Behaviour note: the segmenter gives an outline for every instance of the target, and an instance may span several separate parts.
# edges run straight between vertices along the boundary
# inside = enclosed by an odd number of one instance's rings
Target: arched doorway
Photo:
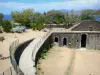
[[[55,37],[55,42],[58,42],[58,37]]]
[[[67,39],[65,38],[63,38],[63,46],[67,45]]]
[[[81,37],[81,47],[86,47],[86,41],[87,35],[85,34],[84,33]]]

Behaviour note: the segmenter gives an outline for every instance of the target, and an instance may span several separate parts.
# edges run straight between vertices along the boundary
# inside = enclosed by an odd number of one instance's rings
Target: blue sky
[[[30,2],[35,3],[40,3],[51,2],[55,2],[66,1],[64,0],[1,0],[1,2],[19,2],[28,3],[32,3]]]
[[[0,12],[1,12],[5,14],[8,14],[12,11],[20,10],[18,11],[29,8],[33,8],[35,11],[42,12],[54,9],[58,10],[63,9],[72,10],[72,9],[76,10],[87,9],[100,9],[100,0],[0,0]]]

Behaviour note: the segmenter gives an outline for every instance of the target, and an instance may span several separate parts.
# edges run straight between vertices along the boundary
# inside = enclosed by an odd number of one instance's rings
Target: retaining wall
[[[35,59],[35,66],[37,64],[38,60],[40,57],[40,56],[44,49],[49,50],[52,46],[53,42],[52,39],[52,35],[49,35],[47,38],[39,48],[36,54]]]
[[[68,26],[63,24],[47,24],[43,26],[46,28],[68,28]]]
[[[19,63],[20,57],[25,48],[30,44],[28,43],[30,43],[34,40],[32,39],[27,41],[26,41],[18,45],[18,47],[17,47],[15,52],[14,55],[17,65],[19,65]]]
[[[21,70],[18,65],[19,65],[19,60],[21,55],[24,50],[33,39],[26,41],[23,43],[19,44],[19,40],[14,41],[11,45],[9,51],[10,49],[10,58],[12,65],[14,69],[18,75],[24,75],[24,74]]]
[[[24,75],[24,72],[23,74],[16,62],[15,57],[14,59],[14,54],[19,44],[19,40],[17,40],[15,41],[11,44],[9,49],[10,53],[10,60],[13,67],[17,74],[22,75]]]

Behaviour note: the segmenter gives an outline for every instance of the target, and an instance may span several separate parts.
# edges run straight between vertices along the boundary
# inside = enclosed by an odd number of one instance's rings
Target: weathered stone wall
[[[83,21],[83,22],[71,30],[74,31],[90,31],[92,27],[92,31],[100,31],[100,22],[98,21]]]
[[[49,50],[52,46],[53,42],[52,37],[52,33],[43,43],[36,54],[35,62],[35,66],[37,64],[38,60],[41,56],[40,56],[44,49]]]
[[[53,24],[49,24],[44,26],[46,28],[67,28],[67,25],[62,25],[58,24],[54,25]]]
[[[66,38],[67,39],[67,43],[66,46],[70,48],[70,47],[73,48],[77,48],[75,49],[81,48],[81,36],[84,34],[86,34],[87,38],[86,36],[86,48],[89,49],[100,49],[100,33],[96,33],[86,32],[75,32],[77,33],[73,32],[75,33],[71,32],[64,32],[66,33],[62,32],[64,33],[58,32],[54,32],[56,33],[52,33],[53,42],[55,42],[55,37],[58,37],[58,44],[59,46],[63,46],[63,38]]]
[[[100,49],[100,33],[94,33],[96,34],[92,33],[88,35],[88,37],[87,48]]]
[[[17,65],[19,65],[19,63],[20,57],[24,50],[29,44],[29,43],[33,41],[33,39],[26,41],[22,43],[17,47],[15,52],[14,55]]]

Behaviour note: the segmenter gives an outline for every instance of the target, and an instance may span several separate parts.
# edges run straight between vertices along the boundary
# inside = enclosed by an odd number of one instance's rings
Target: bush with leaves
[[[3,23],[3,25],[2,25],[4,29],[5,32],[10,32],[12,28],[11,22],[8,20],[4,20]]]
[[[46,49],[45,48],[41,54],[41,58],[44,59],[45,59],[48,54],[48,50]]]
[[[80,16],[80,19],[83,20],[95,20],[95,18],[92,14],[94,13],[94,10],[90,10],[88,9],[86,10],[82,10],[82,12]]]
[[[36,24],[34,23],[30,23],[30,27],[31,26],[33,30],[36,30]]]
[[[37,24],[37,29],[40,30],[44,28],[44,25],[43,24],[39,24],[38,26]]]
[[[32,15],[33,17],[34,9],[26,9],[22,11],[12,11],[11,14],[13,21],[19,23],[28,27],[30,27],[30,23],[33,18]]]
[[[44,28],[44,25],[42,24],[30,23],[30,25],[33,29],[34,30],[40,30]]]

